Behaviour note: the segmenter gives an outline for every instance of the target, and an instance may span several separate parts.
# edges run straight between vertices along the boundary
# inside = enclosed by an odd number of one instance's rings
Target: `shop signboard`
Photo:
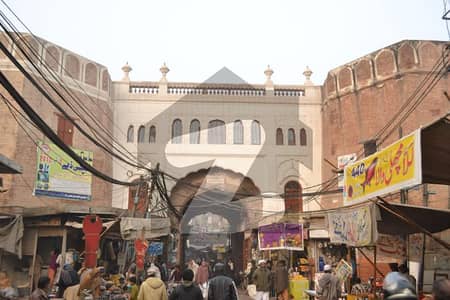
[[[358,207],[329,213],[328,220],[330,239],[331,243],[344,244],[351,246],[363,246],[372,245],[374,240],[376,240],[376,235],[375,237],[376,230],[373,225],[377,224],[373,221],[372,210],[373,205],[366,205]]]
[[[92,175],[82,167],[63,151],[54,144],[45,142],[39,142],[37,152],[37,166],[36,179],[34,189],[34,195],[39,196],[44,196],[76,200],[91,200],[91,193]],[[87,163],[93,165],[93,152],[85,150],[71,149]]]
[[[259,250],[274,250],[278,249],[297,250],[304,250],[303,233],[303,224],[289,224],[281,223],[279,224],[273,224],[262,226],[258,229]]]
[[[151,256],[155,256],[162,255],[163,253],[163,243],[161,242],[151,242],[147,250],[147,253]]]
[[[343,189],[344,205],[351,205],[362,202],[369,199],[405,188],[420,184],[422,179],[421,168],[420,135],[420,130],[416,130],[415,132],[401,139],[382,150],[371,155],[363,159],[347,165],[344,170],[344,185]]]

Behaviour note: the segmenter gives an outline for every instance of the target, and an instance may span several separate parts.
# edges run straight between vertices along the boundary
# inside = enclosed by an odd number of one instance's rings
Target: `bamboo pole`
[[[363,252],[361,248],[357,248],[359,251],[364,257],[371,265],[376,267],[376,271],[383,277],[385,276],[376,266],[368,256]]]

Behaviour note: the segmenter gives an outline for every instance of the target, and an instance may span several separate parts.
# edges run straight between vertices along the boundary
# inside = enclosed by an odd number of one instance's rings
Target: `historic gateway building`
[[[172,218],[172,227],[181,233],[216,234],[217,244],[224,238],[217,234],[217,227],[233,234],[227,237],[235,257],[239,257],[243,248],[243,230],[257,226],[252,221],[269,214],[336,207],[343,205],[339,193],[325,196],[303,195],[319,190],[337,189],[336,171],[331,167],[342,156],[351,154],[362,155],[364,142],[375,138],[375,146],[382,147],[449,112],[448,76],[444,76],[427,94],[420,98],[415,95],[416,87],[437,73],[436,65],[448,52],[448,43],[433,41],[404,41],[388,46],[331,70],[322,86],[311,83],[311,70],[305,69],[303,84],[283,85],[272,81],[273,70],[268,66],[259,84],[248,83],[225,67],[202,82],[171,82],[169,68],[165,64],[160,68],[161,78],[154,81],[132,81],[132,69],[128,64],[123,67],[124,76],[121,80],[111,81],[106,67],[42,39],[24,35],[34,54],[34,63],[46,71],[42,74],[33,73],[33,78],[42,83],[45,77],[55,84],[60,77],[71,96],[57,101],[81,127],[88,131],[100,128],[112,134],[103,136],[102,143],[111,147],[119,143],[141,164],[162,170],[172,176],[166,185],[173,206],[183,218]],[[89,175],[61,158],[62,154],[53,148],[43,134],[31,128],[19,114],[19,123],[12,116],[6,102],[0,101],[0,153],[23,166],[23,175],[4,175],[0,181],[0,211],[19,212],[16,207],[40,207],[65,211],[70,207],[113,207],[133,209],[136,215],[143,215],[147,207],[140,202],[135,208],[133,202],[138,189],[110,184]],[[131,182],[149,175],[143,170],[130,168],[90,142],[26,80],[6,56],[0,53],[0,69],[42,118],[66,143],[74,148],[99,170],[119,180]],[[450,207],[448,186],[424,185],[402,192],[402,202],[442,208]],[[25,61],[17,46],[3,33],[0,40],[19,61]],[[401,108],[418,103],[398,128],[384,126],[394,124]],[[188,243],[180,238],[177,242],[191,248],[201,247],[202,240],[192,238]],[[148,207],[155,213],[164,211],[156,195]],[[48,164],[55,162],[60,165],[60,171],[47,173]],[[60,183],[54,190],[48,192],[48,180]],[[42,151],[53,154],[54,161],[45,161]],[[8,99],[8,94],[3,88],[1,92]],[[76,173],[69,176],[61,170]],[[86,120],[96,126],[86,126]],[[21,127],[25,123],[27,134]],[[398,196],[390,200],[401,201]]]

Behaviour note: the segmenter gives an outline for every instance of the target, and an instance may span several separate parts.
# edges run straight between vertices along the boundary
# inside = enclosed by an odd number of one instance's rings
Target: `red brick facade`
[[[370,54],[330,71],[324,84],[323,125],[323,158],[336,163],[338,156],[353,153],[362,154],[362,142],[373,138],[378,131],[390,121],[412,94],[441,56],[447,43],[442,42],[419,41],[403,41]],[[449,77],[445,75],[401,126],[402,136],[406,135],[418,128],[429,123],[448,112],[450,108],[450,104],[443,92],[448,91]],[[429,194],[427,199],[423,197],[423,188],[408,191],[407,203],[421,205],[427,204],[432,207],[449,208],[449,186],[428,185]],[[342,197],[328,196],[321,199],[322,205],[327,208],[342,206]],[[401,131],[395,130],[378,148],[383,148],[398,139]],[[323,180],[335,176],[328,164],[322,164]],[[397,196],[393,201],[399,201]]]
[[[4,103],[0,100],[0,115],[2,122],[0,122],[0,153],[17,162],[23,167],[23,175],[3,175],[4,188],[9,190],[0,194],[0,206],[10,206],[39,207],[46,206],[58,208],[66,204],[73,205],[110,207],[112,202],[112,185],[93,176],[92,189],[92,201],[63,200],[58,198],[40,197],[32,196],[32,191],[36,175],[36,155],[37,148],[15,121],[12,117]],[[109,99],[109,76],[105,67],[91,62],[68,51],[45,41],[39,40],[45,45],[41,45],[35,41],[37,51],[52,70],[58,71],[59,75],[64,77],[65,72],[61,66],[63,62],[70,73],[77,78],[85,72],[88,76],[82,80],[88,81],[88,86],[82,81],[75,83],[69,78],[65,78],[76,95],[86,109],[92,113],[103,126],[112,132],[112,111]],[[58,112],[32,85],[29,81],[25,79],[19,71],[15,70],[4,55],[0,55],[1,64],[8,66],[2,70],[18,91],[39,114],[56,132],[58,124]],[[94,167],[109,175],[112,175],[112,157],[88,141],[78,130],[74,128],[73,139],[73,147],[94,152]],[[82,122],[61,100],[57,102],[84,128],[89,130]],[[34,137],[40,140],[44,140],[44,135],[36,130],[32,130],[38,134]],[[13,100],[4,89],[0,88],[1,93],[11,100]],[[0,35],[2,42],[8,40],[4,35]],[[15,57],[20,58],[18,51],[14,51]],[[89,96],[81,91],[80,86]],[[80,105],[75,105],[78,110]],[[42,81],[40,77],[35,78]],[[89,68],[84,67],[89,64]],[[98,82],[102,82],[101,87]],[[54,99],[58,99],[54,94]]]

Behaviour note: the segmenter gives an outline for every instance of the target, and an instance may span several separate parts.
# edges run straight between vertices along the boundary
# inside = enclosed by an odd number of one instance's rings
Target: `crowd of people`
[[[125,272],[120,275],[118,265],[110,265],[106,268],[102,266],[94,268],[88,268],[71,264],[59,265],[56,253],[52,253],[52,264],[49,268],[48,276],[38,276],[35,287],[31,295],[31,300],[45,300],[51,298],[61,298],[69,300],[89,299],[120,300],[181,300],[185,299],[194,300],[213,299],[234,300],[239,298],[236,283],[237,277],[233,263],[230,259],[227,263],[218,262],[213,265],[205,260],[198,261],[190,260],[185,266],[175,265],[171,268],[155,259],[147,263],[143,270],[139,270],[135,263],[131,263]]]
[[[121,274],[117,265],[101,266],[94,268],[89,268],[72,264],[66,264],[62,266],[55,264],[55,269],[50,271],[47,276],[39,276],[31,296],[31,300],[46,300],[50,298],[61,298],[69,300],[89,300],[93,299],[114,300],[234,300],[239,298],[237,285],[243,287],[254,300],[268,300],[274,297],[278,300],[286,300],[295,299],[288,293],[289,283],[288,270],[285,261],[278,261],[276,266],[272,267],[270,262],[264,260],[252,261],[242,274],[237,273],[233,261],[228,259],[227,263],[190,260],[185,266],[175,265],[171,268],[155,259],[146,264],[145,269],[139,270],[134,262]],[[389,300],[399,299],[404,300],[418,299],[414,278],[403,268],[388,273],[384,280],[382,290],[384,299]],[[316,285],[316,298],[320,300],[339,300],[343,295],[341,288],[342,284],[330,265],[325,265],[323,274]],[[450,282],[447,278],[434,281],[433,290],[433,300],[450,300]],[[6,272],[0,272],[0,299],[12,299],[17,297],[11,289]],[[363,286],[359,281],[354,287]],[[59,258],[55,254],[55,262]]]

